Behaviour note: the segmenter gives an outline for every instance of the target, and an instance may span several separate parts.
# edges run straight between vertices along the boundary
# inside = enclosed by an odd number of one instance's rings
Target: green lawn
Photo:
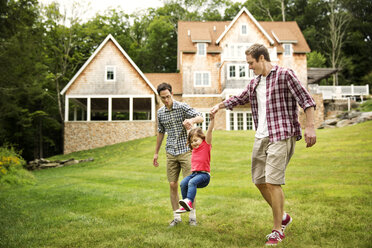
[[[188,214],[184,215],[182,224],[174,228],[167,228],[172,218],[166,174],[164,145],[161,151],[159,169],[151,166],[156,137],[152,137],[111,146],[52,158],[69,158],[82,159],[94,157],[95,161],[65,167],[32,172],[36,179],[36,185],[4,187],[0,188],[0,247],[196,247],[263,247],[265,235],[271,232],[271,211],[251,182],[250,159],[254,136],[254,131],[215,131],[212,155],[212,179],[208,188],[198,190],[197,201],[198,227],[188,227]],[[306,148],[303,140],[297,143],[296,152],[287,169],[285,190],[286,200],[286,209],[293,217],[293,223],[286,232],[287,236],[281,247],[372,247],[372,121],[349,127],[317,131],[318,139],[315,148]]]

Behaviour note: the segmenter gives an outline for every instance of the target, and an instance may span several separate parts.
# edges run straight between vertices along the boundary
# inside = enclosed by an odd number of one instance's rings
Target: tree
[[[325,67],[326,63],[326,57],[322,54],[321,53],[316,51],[312,51],[312,52],[307,54],[307,67],[311,67],[320,68]]]
[[[40,24],[39,17],[39,10],[36,1],[28,1],[21,0],[17,1],[7,1],[5,8],[1,9],[2,13],[0,18],[1,22],[0,64],[0,139],[1,145],[10,144],[23,151],[23,157],[28,160],[38,157],[43,154],[43,147],[46,147],[45,154],[50,155],[60,151],[58,144],[58,138],[55,138],[60,130],[60,126],[54,121],[55,117],[54,113],[58,113],[56,108],[52,108],[53,104],[53,100],[47,95],[45,89],[48,85],[47,74],[48,76],[48,69],[43,62],[44,58],[44,30]],[[35,144],[35,137],[42,141]],[[40,113],[44,113],[42,119]]]
[[[328,5],[329,13],[329,23],[328,21],[329,29],[328,33],[329,37],[329,47],[330,47],[329,51],[330,61],[333,68],[337,68],[342,67],[342,49],[346,32],[346,28],[349,21],[348,15],[343,10],[337,0],[330,0]],[[333,76],[333,86],[338,85],[338,71]]]

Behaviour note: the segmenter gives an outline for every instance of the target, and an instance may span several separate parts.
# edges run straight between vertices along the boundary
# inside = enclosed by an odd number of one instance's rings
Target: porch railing
[[[311,93],[319,94],[323,94],[323,99],[339,99],[354,98],[359,97],[363,102],[363,96],[365,96],[369,95],[369,86],[368,84],[363,86],[355,86],[352,84],[349,86],[320,86],[317,84],[309,84],[308,87]]]

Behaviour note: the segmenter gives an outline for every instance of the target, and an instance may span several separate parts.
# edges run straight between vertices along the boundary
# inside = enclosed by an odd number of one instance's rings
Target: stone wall
[[[348,110],[348,99],[335,99],[331,100],[324,100],[324,107],[325,119],[331,119],[336,117],[336,116],[341,114]],[[351,108],[355,108],[359,105],[356,101],[352,100],[350,100],[350,106]]]
[[[156,122],[150,121],[135,121],[131,122],[127,121],[113,122],[103,122],[105,121],[97,122],[93,121],[91,122],[65,122],[64,145],[64,154],[83,150],[87,150],[114,144],[131,140],[143,138],[156,135]]]

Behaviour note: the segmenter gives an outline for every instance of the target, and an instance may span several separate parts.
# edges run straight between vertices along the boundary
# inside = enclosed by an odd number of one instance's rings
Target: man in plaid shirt
[[[272,65],[267,48],[260,44],[253,44],[246,52],[246,59],[250,69],[252,69],[257,77],[252,80],[241,94],[237,96],[233,96],[211,108],[211,114],[215,114],[220,109],[225,108],[231,110],[238,105],[251,104],[252,113],[256,129],[255,140],[252,153],[252,180],[260,191],[263,197],[272,208],[273,216],[273,231],[267,237],[266,245],[275,245],[284,239],[284,230],[293,220],[288,214],[284,212],[284,194],[281,185],[285,185],[285,169],[294,151],[295,142],[301,138],[301,128],[298,119],[298,104],[304,109],[306,117],[306,125],[304,134],[307,147],[313,146],[316,142],[316,137],[314,125],[314,115],[315,103],[313,99],[307,91],[302,85],[292,70]]]
[[[187,129],[191,128],[194,124],[203,122],[203,119],[197,111],[185,103],[180,102],[173,100],[172,87],[168,83],[163,83],[158,86],[157,91],[164,106],[159,109],[157,114],[158,122],[158,132],[153,164],[155,167],[159,167],[158,158],[158,153],[166,131],[168,135],[166,143],[167,161],[167,176],[170,186],[170,197],[175,219],[170,224],[171,228],[181,222],[181,215],[175,212],[179,207],[178,184],[178,180],[181,168],[183,172],[183,177],[188,176],[191,172],[191,152],[187,144]],[[190,216],[189,225],[196,225],[196,215],[195,210],[190,211]]]

